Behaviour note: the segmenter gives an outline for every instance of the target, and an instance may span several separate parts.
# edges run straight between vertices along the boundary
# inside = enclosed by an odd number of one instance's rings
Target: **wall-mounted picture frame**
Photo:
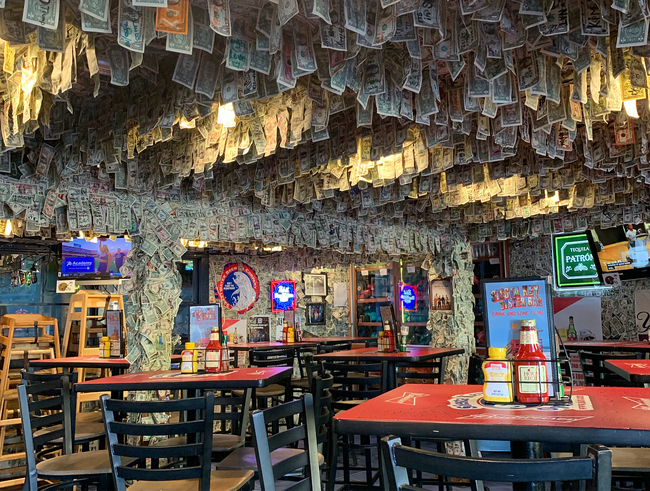
[[[323,297],[327,296],[327,273],[316,273],[318,274],[304,273],[303,278],[305,285],[305,296],[318,296]]]
[[[307,320],[306,324],[311,325],[322,325],[326,324],[325,309],[325,303],[309,303],[306,307],[306,316]]]
[[[453,288],[452,281],[448,279],[442,279],[440,280],[433,280],[430,284],[430,310],[441,311],[453,311]]]

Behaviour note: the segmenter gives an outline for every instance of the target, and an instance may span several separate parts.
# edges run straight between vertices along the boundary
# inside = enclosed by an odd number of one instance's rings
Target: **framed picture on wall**
[[[323,273],[316,274],[312,274],[304,273],[305,293],[306,296],[319,296],[323,297],[327,296],[327,274]]]
[[[453,289],[451,280],[444,279],[442,280],[432,280],[430,288],[430,310],[443,311],[453,311]]]
[[[306,324],[313,325],[322,325],[326,324],[325,309],[325,303],[311,303],[306,305],[306,314],[307,320]]]

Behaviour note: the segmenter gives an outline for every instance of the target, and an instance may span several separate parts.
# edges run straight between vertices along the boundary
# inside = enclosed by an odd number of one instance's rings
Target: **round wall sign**
[[[223,299],[228,308],[236,311],[241,314],[251,309],[259,297],[260,287],[259,280],[254,270],[247,264],[241,262],[241,269],[237,263],[230,263],[225,265],[220,280],[215,286],[215,297]]]

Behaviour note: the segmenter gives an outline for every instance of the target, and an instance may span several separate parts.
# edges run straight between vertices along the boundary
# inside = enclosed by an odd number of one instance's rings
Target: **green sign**
[[[579,287],[599,285],[600,283],[596,267],[589,242],[586,233],[578,233],[569,235],[553,236],[556,285],[561,288],[570,287]]]

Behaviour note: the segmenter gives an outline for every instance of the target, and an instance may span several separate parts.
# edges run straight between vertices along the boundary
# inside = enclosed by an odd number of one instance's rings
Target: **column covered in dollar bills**
[[[429,254],[422,264],[422,268],[428,270],[428,280],[451,279],[453,291],[453,312],[430,310],[427,327],[432,333],[432,347],[445,347],[452,346],[465,349],[465,353],[448,359],[446,369],[445,380],[455,384],[467,383],[469,357],[475,350],[473,305],[475,300],[472,291],[472,284],[474,275],[470,244],[462,234],[454,232],[440,236],[441,248],[439,252]]]
[[[132,209],[137,221],[137,228],[131,234],[132,248],[120,272],[131,277],[122,281],[119,288],[120,293],[128,296],[128,309],[127,324],[129,328],[127,343],[128,352],[127,357],[131,364],[130,371],[155,370],[170,369],[170,359],[173,348],[172,339],[172,331],[176,314],[180,305],[181,277],[173,262],[180,259],[186,250],[180,241],[180,229],[172,215],[172,207],[167,203],[158,204],[151,200],[145,202],[135,202]]]

